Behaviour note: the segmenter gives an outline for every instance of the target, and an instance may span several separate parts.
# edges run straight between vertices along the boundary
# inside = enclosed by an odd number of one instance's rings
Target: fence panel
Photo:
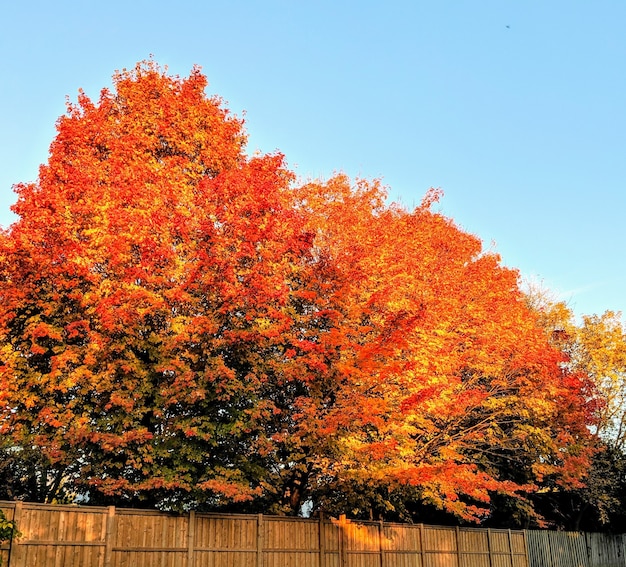
[[[569,532],[553,532],[533,530],[527,532],[528,550],[529,563],[530,567],[622,567],[626,565],[624,541],[624,536],[595,533]]]
[[[414,526],[399,524],[383,524],[382,531],[382,544],[383,556],[385,560],[382,565],[385,567],[423,567],[423,556],[422,537],[423,525]]]
[[[263,567],[282,567],[286,565],[296,565],[300,567],[318,567],[320,563],[320,525],[318,521],[271,517],[263,517],[263,535],[262,539],[263,547]]]
[[[457,532],[454,528],[450,528],[430,526],[424,526],[423,533],[423,554],[424,567],[459,567],[459,553],[457,536]]]
[[[172,515],[156,512],[133,510],[117,510],[115,516],[115,529],[112,536],[112,550],[111,565],[117,567],[150,567],[154,566],[169,567],[188,567],[188,517]]]
[[[461,529],[457,533],[460,563],[460,567],[491,567],[488,532],[484,531]]]
[[[516,531],[508,530],[509,541],[510,545],[512,564],[513,567],[529,567],[527,544],[525,531]]]
[[[340,524],[343,539],[344,555],[345,558],[343,564],[346,567],[380,567],[381,563],[381,543],[380,528],[377,523],[356,523],[344,520]]]
[[[322,521],[321,526],[322,534],[320,538],[320,545],[321,551],[320,555],[322,560],[321,567],[340,567],[342,546],[341,541],[341,531],[338,523],[330,521]]]
[[[256,567],[258,562],[259,529],[258,531],[259,520],[258,516],[252,515],[231,516],[225,515],[199,515],[195,515],[194,538],[193,565],[188,567]]]
[[[17,522],[21,537],[13,541],[9,558],[7,551],[7,565],[27,566],[34,565],[44,565],[52,567],[103,567],[106,535],[106,508],[90,508],[73,506],[49,506],[17,502],[13,508],[13,517]],[[2,509],[7,510],[3,504]]]
[[[550,540],[549,536],[551,532],[543,531],[538,531],[532,530],[527,533],[527,542],[530,567],[554,567],[551,554]]]
[[[588,533],[584,534],[589,560],[589,567],[619,566],[623,567],[626,563],[626,539],[624,534],[618,535],[612,535],[597,533]]]

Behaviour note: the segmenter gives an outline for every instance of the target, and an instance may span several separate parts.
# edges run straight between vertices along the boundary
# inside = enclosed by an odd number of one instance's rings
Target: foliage
[[[590,458],[588,425],[594,420],[585,374],[572,369],[519,289],[517,272],[502,266],[497,255],[483,251],[480,241],[431,209],[439,194],[433,190],[413,212],[386,202],[386,193],[377,181],[350,180],[344,175],[296,186],[281,154],[246,157],[242,122],[229,115],[219,99],[205,96],[206,78],[195,68],[188,78],[170,77],[151,60],[114,76],[114,91],[103,90],[97,104],[81,93],[57,124],[58,132],[37,183],[17,185],[19,220],[0,235],[0,451],[12,461],[5,474],[25,481],[6,484],[12,494],[47,502],[79,496],[94,503],[155,505],[161,508],[240,509],[298,514],[303,506],[369,517],[419,517],[420,510],[437,509],[471,522],[486,516],[496,496],[527,504],[527,495],[553,487],[579,488]]]
[[[583,316],[580,322],[576,321],[572,312],[564,303],[555,300],[544,290],[535,288],[528,292],[528,302],[540,315],[540,322],[552,337],[552,341],[566,356],[565,364],[570,372],[585,376],[590,381],[592,394],[588,406],[593,409],[595,416],[592,425],[594,453],[583,485],[572,491],[545,493],[541,496],[545,502],[538,504],[552,513],[554,523],[565,529],[583,529],[600,531],[623,521],[626,504],[623,497],[626,480],[626,404],[626,337],[619,313],[608,311],[601,315]]]
[[[619,314],[609,311],[601,315],[585,316],[576,333],[576,348],[573,353],[572,362],[582,371],[588,374],[600,392],[603,403],[598,409],[598,417],[596,433],[611,446],[623,452],[626,448],[626,336]]]
[[[321,338],[332,346],[339,345],[341,383],[347,385],[334,395],[335,409],[324,414],[324,427],[332,432],[336,452],[331,470],[324,470],[324,482],[315,484],[320,506],[350,507],[349,485],[362,493],[361,501],[371,503],[374,486],[382,486],[376,494],[391,493],[378,512],[386,515],[403,507],[410,517],[411,502],[426,502],[468,520],[488,513],[488,503],[495,492],[526,501],[523,493],[551,486],[577,486],[589,459],[587,423],[592,419],[586,402],[587,384],[583,378],[562,368],[563,354],[552,346],[517,286],[518,274],[501,266],[496,255],[484,252],[478,239],[459,230],[451,221],[429,210],[437,192],[427,194],[423,204],[412,212],[383,203],[384,194],[376,184],[361,182],[353,189],[341,175],[325,184],[312,184],[301,189],[316,236],[315,245],[320,264],[332,264],[333,271],[324,270],[324,297],[338,308],[336,329]]]
[[[21,535],[19,531],[16,523],[12,520],[8,520],[2,510],[0,510],[0,544],[10,541],[14,538]],[[0,566],[2,563],[2,558],[0,553]]]

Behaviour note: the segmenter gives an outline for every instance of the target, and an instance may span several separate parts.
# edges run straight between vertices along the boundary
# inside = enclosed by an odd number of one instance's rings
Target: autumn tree
[[[219,99],[205,96],[206,79],[197,68],[186,78],[171,77],[151,61],[114,75],[113,90],[103,90],[96,103],[82,93],[57,124],[57,135],[36,183],[17,185],[16,222],[0,236],[0,449],[5,457],[6,495],[48,501],[83,497],[94,503],[155,505],[162,508],[237,509],[297,514],[303,507],[362,516],[417,517],[419,505],[431,506],[470,521],[482,519],[499,494],[528,503],[528,495],[551,486],[579,487],[589,460],[588,429],[591,419],[584,373],[572,371],[519,289],[518,272],[502,266],[498,256],[482,249],[480,241],[431,208],[439,194],[431,191],[414,211],[388,204],[384,188],[376,181],[351,181],[345,176],[297,185],[280,154],[247,157],[242,122],[228,114]]]
[[[196,68],[186,80],[168,76],[151,61],[114,76],[114,91],[104,90],[96,104],[83,93],[58,124],[48,164],[41,167],[38,183],[17,186],[18,200],[13,209],[21,218],[2,236],[0,294],[2,298],[1,430],[6,451],[34,455],[27,466],[34,488],[27,497],[46,502],[61,497],[63,486],[93,494],[120,495],[130,501],[138,494],[155,503],[174,493],[211,501],[248,499],[260,490],[254,455],[266,433],[261,424],[272,404],[261,396],[279,346],[274,344],[284,323],[289,284],[306,241],[289,200],[289,176],[279,155],[247,159],[243,153],[244,136],[241,121],[229,116],[218,99],[205,97],[206,79]]]
[[[527,291],[528,302],[540,317],[540,323],[550,335],[552,343],[566,355],[565,364],[570,372],[576,372],[587,377],[593,387],[589,405],[593,407],[595,416],[592,426],[594,453],[583,486],[573,491],[546,493],[542,497],[549,503],[542,505],[556,515],[555,522],[568,529],[579,529],[600,530],[620,522],[624,524],[626,517],[626,502],[623,497],[626,486],[626,372],[626,338],[620,314],[608,311],[601,315],[584,315],[579,322],[565,303],[552,298],[546,290],[534,286]]]
[[[578,486],[589,458],[587,423],[592,419],[585,398],[588,385],[583,376],[563,368],[564,354],[552,345],[519,288],[518,272],[502,267],[498,256],[483,250],[479,239],[458,229],[451,220],[430,210],[438,192],[431,192],[415,211],[385,204],[385,193],[377,183],[359,182],[353,188],[347,178],[340,176],[325,183],[313,183],[301,188],[301,198],[313,230],[316,262],[321,268],[316,285],[333,308],[333,328],[319,338],[336,357],[334,382],[341,384],[333,395],[333,405],[323,413],[323,427],[332,434],[335,456],[321,481],[313,484],[320,506],[344,507],[367,516],[367,507],[377,502],[376,514],[396,514],[403,509],[408,516],[418,503],[427,503],[469,520],[488,514],[493,495],[506,494],[527,503],[525,495],[554,483],[566,486]]]

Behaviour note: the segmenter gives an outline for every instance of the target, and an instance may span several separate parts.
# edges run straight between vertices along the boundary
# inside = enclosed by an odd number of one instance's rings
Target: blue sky
[[[13,183],[36,180],[38,164],[46,161],[56,119],[64,112],[66,96],[74,101],[79,87],[95,98],[116,69],[127,68],[151,55],[174,74],[187,75],[194,64],[200,65],[210,81],[209,93],[220,95],[235,114],[245,113],[250,150],[283,151],[290,166],[302,177],[327,177],[340,170],[352,176],[383,179],[391,198],[413,207],[430,186],[441,187],[445,195],[437,208],[502,255],[503,261],[566,299],[579,315],[626,309],[624,245],[626,241],[626,1],[547,0],[315,1],[213,1],[108,0],[3,2],[0,41],[2,87],[0,93],[0,222],[4,227],[12,222]]]

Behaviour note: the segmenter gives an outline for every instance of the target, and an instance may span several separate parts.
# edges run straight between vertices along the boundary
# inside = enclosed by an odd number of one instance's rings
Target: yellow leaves
[[[406,461],[459,463],[481,453],[487,431],[491,448],[502,445],[536,457],[555,451],[556,443],[548,448],[526,443],[530,430],[516,439],[507,438],[513,424],[534,424],[552,439],[558,426],[553,420],[565,416],[558,408],[559,398],[566,391],[581,404],[580,394],[562,383],[558,359],[537,325],[533,312],[522,302],[517,272],[502,267],[496,255],[482,253],[479,240],[458,230],[450,220],[432,213],[428,207],[438,195],[428,194],[421,208],[410,214],[399,207],[381,208],[382,190],[374,183],[350,187],[348,178],[339,176],[325,183],[312,183],[301,188],[302,209],[309,211],[309,228],[315,234],[314,259],[323,271],[331,264],[334,272],[319,271],[326,278],[317,285],[342,312],[341,325],[368,332],[341,332],[325,343],[340,345],[342,356],[336,367],[355,390],[354,399],[339,410],[348,418],[341,439],[343,455],[367,454],[369,448],[377,464],[358,461],[366,470],[370,465],[379,470],[381,458],[391,463],[401,454]],[[361,373],[377,378],[382,386],[376,390],[361,390]],[[360,391],[368,401],[375,391],[387,400],[378,407],[357,397]],[[367,422],[375,431],[365,433],[358,428]],[[455,489],[468,495],[468,485]],[[572,421],[580,420],[580,412],[571,416]],[[448,500],[452,493],[443,495],[441,502]]]
[[[431,190],[414,212],[386,202],[386,190],[378,181],[350,180],[344,175],[294,188],[282,155],[244,157],[242,122],[229,116],[218,99],[205,97],[206,79],[196,68],[188,78],[170,77],[151,60],[114,75],[114,89],[93,102],[83,94],[60,122],[49,160],[36,184],[20,186],[17,210],[22,219],[0,241],[2,358],[0,401],[6,419],[15,419],[5,408],[27,406],[18,418],[36,428],[32,415],[41,410],[47,426],[68,425],[70,433],[58,432],[59,448],[102,492],[162,490],[188,502],[239,502],[262,495],[277,506],[297,493],[288,478],[297,478],[302,492],[333,491],[344,482],[374,480],[382,489],[411,486],[437,505],[468,519],[480,513],[463,499],[485,501],[491,489],[515,493],[519,486],[505,483],[508,472],[491,463],[515,458],[514,465],[552,456],[569,442],[554,431],[575,429],[557,406],[564,393],[576,419],[576,383],[564,381],[558,358],[517,290],[517,273],[502,266],[495,255],[482,252],[480,241],[429,209],[440,193]],[[610,363],[604,355],[588,359],[599,371]],[[256,487],[272,486],[272,496]]]
[[[575,368],[589,376],[599,396],[597,434],[620,448],[626,446],[626,363],[626,336],[620,314],[608,311],[602,315],[587,316],[583,318],[583,324],[572,332],[575,346],[572,350],[571,361]]]

